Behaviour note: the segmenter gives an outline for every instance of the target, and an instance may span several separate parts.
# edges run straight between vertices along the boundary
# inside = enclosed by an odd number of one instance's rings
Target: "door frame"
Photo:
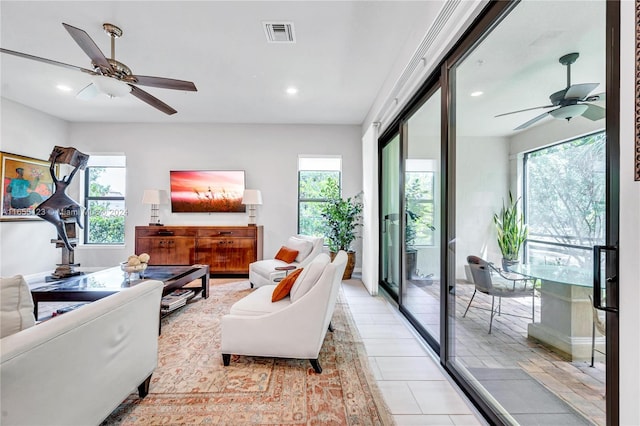
[[[615,247],[619,247],[620,189],[620,32],[620,1],[606,1],[606,29],[607,33],[606,56],[607,60],[606,69],[606,94],[607,98],[606,115],[607,158],[606,175],[607,186],[606,197],[606,244]],[[620,394],[619,383],[619,312],[606,311],[606,411],[607,425],[618,425],[620,416],[619,398]],[[619,277],[618,264],[618,252],[613,261],[607,261],[606,272],[607,277]],[[614,300],[616,309],[619,305],[618,293],[619,283],[616,279],[615,286],[607,286],[607,300]]]

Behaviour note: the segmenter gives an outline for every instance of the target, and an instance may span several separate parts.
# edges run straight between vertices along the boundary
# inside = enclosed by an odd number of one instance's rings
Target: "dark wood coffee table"
[[[129,281],[119,266],[88,274],[76,276],[54,282],[42,282],[43,285],[32,289],[31,292],[34,304],[34,313],[36,320],[38,317],[38,302],[58,302],[95,301],[120,291],[148,279],[158,280],[164,282],[163,296],[195,280],[200,279],[202,284],[201,291],[203,299],[209,297],[209,265],[194,265],[192,266],[149,266],[144,272],[144,279],[133,280]],[[32,283],[33,286],[39,283]]]

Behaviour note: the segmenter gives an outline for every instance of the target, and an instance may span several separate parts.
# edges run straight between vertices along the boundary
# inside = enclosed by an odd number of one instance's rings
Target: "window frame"
[[[405,187],[405,198],[406,196],[405,205],[409,206],[409,200],[418,204],[431,205],[431,226],[435,228],[436,214],[435,208],[436,188],[435,182],[436,176],[436,172],[433,170],[413,170],[409,171],[405,171],[405,183],[409,181],[409,174],[418,174],[431,175],[431,185],[430,190],[431,194],[431,198],[409,198]],[[431,242],[427,244],[413,244],[413,247],[435,247],[435,241],[434,228],[429,231],[431,235],[430,238]],[[416,232],[416,239],[418,238]]]
[[[337,178],[339,195],[342,196],[342,156],[312,156],[300,155],[298,158],[298,172],[297,195],[297,233],[300,234],[308,231],[301,229],[303,206],[304,204],[325,203],[330,200],[327,198],[303,198],[301,194],[301,185],[303,173],[320,173],[337,174]],[[321,169],[317,168],[311,169],[300,169],[300,161],[305,159],[326,160],[339,160],[340,164],[339,169]]]
[[[126,242],[126,219],[127,215],[126,204],[126,182],[125,185],[125,193],[121,196],[105,196],[103,197],[90,195],[90,181],[92,169],[123,169],[125,173],[125,183],[126,181],[126,156],[119,154],[107,154],[103,155],[96,155],[99,159],[92,165],[91,156],[89,162],[91,165],[87,166],[83,172],[83,176],[82,183],[83,183],[82,194],[83,205],[85,210],[83,221],[83,231],[82,246],[86,247],[109,246],[124,246]],[[92,201],[112,201],[121,202],[124,208],[120,215],[124,217],[124,231],[122,241],[116,242],[90,242],[89,238],[91,210],[90,205]],[[113,162],[122,164],[104,164]]]
[[[522,202],[524,218],[524,223],[529,225],[530,221],[530,203],[528,195],[529,185],[529,170],[528,163],[531,155],[546,150],[586,138],[601,135],[604,137],[606,145],[606,130],[600,130],[582,135],[531,150],[523,153],[522,164]],[[592,253],[593,246],[565,243],[557,241],[547,241],[543,238],[555,238],[558,240],[563,236],[549,235],[540,235],[543,239],[531,238],[531,232],[528,236],[525,240],[523,247],[523,258],[526,263],[530,262],[530,245],[545,246],[549,247],[552,252],[555,246],[564,249],[584,251],[587,257]],[[577,238],[580,236],[575,236],[572,238]],[[559,255],[558,259],[563,257]],[[593,244],[597,244],[594,240]]]

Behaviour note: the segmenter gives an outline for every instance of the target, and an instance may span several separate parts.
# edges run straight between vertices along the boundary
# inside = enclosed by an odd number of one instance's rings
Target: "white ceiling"
[[[87,74],[0,53],[0,95],[65,120],[77,122],[175,122],[361,124],[402,51],[413,51],[440,9],[443,1],[108,1],[1,1],[0,6],[0,46],[7,48],[91,69],[90,61],[60,23],[64,22],[85,30],[108,57],[110,53],[109,38],[101,28],[105,21],[121,26],[125,35],[116,41],[116,58],[130,67],[134,73],[194,81],[199,92],[187,92],[141,87],[179,111],[170,117],[131,96],[112,100],[103,95],[89,100],[77,100],[74,95],[91,81]],[[546,1],[524,0],[467,56],[457,70],[456,115],[458,135],[512,135],[514,128],[546,110],[536,110],[495,118],[496,114],[549,104],[548,95],[565,87],[567,69],[558,63],[559,56],[576,51],[581,56],[572,67],[572,83],[601,83],[593,93],[604,92],[605,70],[604,1]],[[262,25],[263,21],[293,21],[297,43],[292,45],[267,43]],[[290,97],[284,90],[291,85],[299,87],[299,94]],[[62,83],[74,89],[68,93],[60,92],[55,86]],[[485,93],[473,99],[468,95],[477,89]],[[550,117],[535,125],[544,125]],[[573,123],[586,118],[575,117]]]
[[[549,95],[566,88],[567,68],[559,63],[559,58],[567,53],[578,52],[579,58],[571,68],[571,84],[590,83],[600,83],[591,93],[596,95],[605,91],[606,65],[605,1],[549,1],[525,0],[520,3],[463,61],[456,71],[456,122],[459,134],[479,136],[511,135],[516,127],[545,112],[555,108],[540,109],[499,117],[495,115],[550,104]],[[542,125],[555,119],[549,116],[535,125]],[[573,117],[568,126],[587,118]],[[469,96],[474,91],[482,91],[483,95],[476,97]],[[595,103],[604,107],[604,102]]]
[[[0,47],[91,69],[90,61],[63,27],[62,22],[85,30],[106,55],[110,56],[109,38],[101,28],[105,21],[122,27],[124,35],[116,41],[116,58],[130,67],[134,74],[157,76],[193,81],[198,89],[197,93],[140,87],[178,110],[177,114],[168,116],[133,97],[110,99],[103,95],[89,100],[77,100],[74,94],[90,83],[89,75],[1,53],[1,96],[65,120],[76,122],[173,122],[361,124],[404,45],[417,32],[422,36],[442,5],[441,1],[176,1],[4,1],[0,3]],[[261,21],[290,21],[294,22],[297,44],[267,44]],[[290,84],[299,87],[298,95],[288,96],[284,91]],[[56,89],[57,84],[64,84],[74,89],[66,94]]]

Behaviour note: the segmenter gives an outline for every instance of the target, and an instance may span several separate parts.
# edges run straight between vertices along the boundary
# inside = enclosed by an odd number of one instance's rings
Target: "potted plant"
[[[514,200],[510,191],[509,194],[509,204],[505,206],[504,199],[502,209],[498,214],[494,214],[493,220],[497,230],[497,241],[503,257],[502,262],[503,269],[508,271],[510,266],[518,263],[520,250],[528,235],[528,228],[524,221],[524,217],[522,213],[518,211],[517,205],[520,199]]]
[[[350,279],[355,265],[355,252],[350,248],[357,235],[357,229],[361,224],[360,220],[363,206],[360,200],[360,195],[344,199],[339,196],[338,186],[336,181],[330,181],[324,190],[324,194],[329,200],[322,209],[321,215],[325,221],[325,237],[333,257],[340,250],[346,251],[348,255],[348,260],[343,279]]]

